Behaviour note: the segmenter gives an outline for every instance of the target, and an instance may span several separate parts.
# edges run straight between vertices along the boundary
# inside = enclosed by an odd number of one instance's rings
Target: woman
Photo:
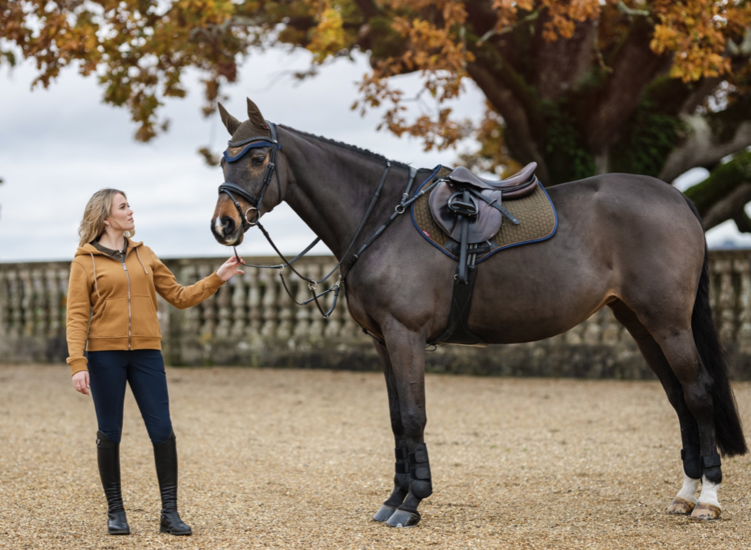
[[[182,309],[193,306],[212,296],[225,282],[240,271],[237,259],[231,258],[214,273],[191,286],[181,287],[171,272],[147,246],[129,239],[135,234],[133,214],[124,192],[113,189],[103,189],[94,194],[86,206],[79,230],[80,243],[71,266],[67,306],[67,337],[73,386],[79,392],[88,396],[91,388],[98,423],[97,442],[98,464],[102,483],[108,503],[108,532],[113,535],[130,533],[121,496],[119,453],[126,381],[134,394],[153,445],[162,503],[160,531],[178,535],[191,535],[191,528],[181,520],[177,510],[177,459],[175,437],[172,429],[164,364],[161,352],[161,336],[156,311],[157,293],[174,306]]]

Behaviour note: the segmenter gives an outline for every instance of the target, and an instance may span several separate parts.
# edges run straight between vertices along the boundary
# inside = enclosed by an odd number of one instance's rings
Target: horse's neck
[[[386,162],[363,153],[288,131],[282,131],[279,138],[296,182],[288,186],[286,200],[290,206],[329,248],[340,259],[351,243],[373,197],[386,167]],[[398,177],[393,177],[399,169],[392,167],[380,198],[359,241],[369,237],[374,225],[378,226],[384,222],[385,203],[389,203],[392,210],[395,205],[392,195],[397,196]]]

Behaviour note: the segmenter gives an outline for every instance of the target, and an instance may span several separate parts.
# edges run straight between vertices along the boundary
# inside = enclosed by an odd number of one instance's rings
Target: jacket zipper
[[[121,263],[122,266],[126,275],[127,285],[128,309],[128,350],[131,351],[132,335],[132,319],[131,296],[131,290],[129,274],[125,261],[127,260],[127,251],[126,256]],[[119,261],[105,254],[104,256],[109,258],[115,261]]]
[[[128,293],[127,291],[128,301],[128,350],[131,350],[132,319],[131,304],[131,294],[129,274],[126,266],[124,262],[122,263],[126,276]]]

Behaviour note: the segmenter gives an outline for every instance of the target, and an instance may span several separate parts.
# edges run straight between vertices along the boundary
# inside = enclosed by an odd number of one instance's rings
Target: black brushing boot
[[[108,504],[108,531],[110,535],[129,535],[130,531],[122,501],[119,450],[119,443],[112,443],[103,432],[97,431],[97,450],[98,464],[101,480]]]
[[[166,441],[153,445],[154,451],[157,475],[161,494],[162,506],[160,525],[160,532],[176,535],[192,535],[192,529],[182,521],[177,510],[177,496],[178,468],[176,446],[176,439],[173,432]]]

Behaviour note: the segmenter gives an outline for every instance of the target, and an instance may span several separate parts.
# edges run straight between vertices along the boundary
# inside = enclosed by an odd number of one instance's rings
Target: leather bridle
[[[276,166],[276,155],[281,146],[278,140],[276,125],[267,121],[272,137],[264,136],[255,136],[237,142],[229,141],[228,148],[223,154],[225,162],[232,163],[238,161],[249,151],[254,148],[271,146],[271,153],[261,188],[257,196],[255,196],[237,184],[225,181],[218,189],[220,196],[223,192],[229,196],[236,208],[240,217],[244,232],[258,223],[260,216],[260,209],[263,199],[271,181],[272,176],[275,175],[278,188],[280,203],[282,199],[280,179]],[[233,193],[243,198],[251,205],[244,212]],[[229,149],[243,146],[246,145],[236,156],[230,156]],[[252,222],[248,217],[248,213],[252,211],[256,214]]]

